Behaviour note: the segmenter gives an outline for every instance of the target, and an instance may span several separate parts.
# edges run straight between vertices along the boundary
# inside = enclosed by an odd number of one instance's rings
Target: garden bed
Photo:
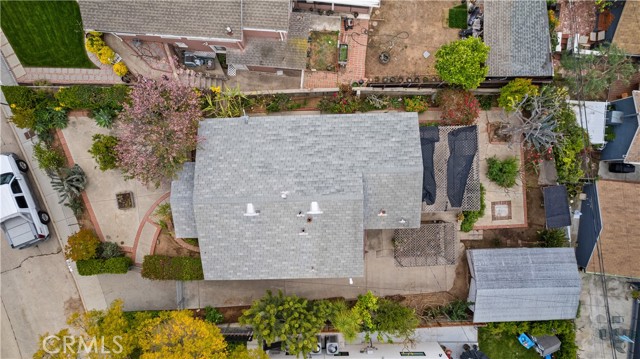
[[[337,67],[338,53],[338,32],[311,32],[309,37],[310,41],[309,48],[310,52],[310,56],[308,60],[308,67],[313,70],[328,71],[336,71]]]

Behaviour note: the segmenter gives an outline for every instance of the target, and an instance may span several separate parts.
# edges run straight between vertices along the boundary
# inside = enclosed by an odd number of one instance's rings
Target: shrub
[[[75,109],[82,109],[95,110],[101,108],[108,108],[116,110],[120,110],[127,99],[129,91],[129,87],[125,85],[116,85],[108,87],[101,87],[90,85],[75,85],[66,88],[62,88],[55,94],[55,98],[60,102],[60,106]]]
[[[7,102],[11,105],[15,105],[19,108],[27,109],[28,108],[35,108],[37,103],[37,97],[36,91],[28,87],[22,86],[2,86],[2,91],[4,94]]]
[[[66,160],[64,155],[61,151],[56,148],[47,146],[46,144],[41,141],[34,146],[33,158],[38,162],[38,166],[43,170],[49,173],[57,172],[61,168],[64,166]]]
[[[560,23],[560,20],[555,16],[555,12],[553,10],[549,10],[548,13],[548,19],[549,33],[552,51],[554,51],[558,44],[558,38],[555,30]]]
[[[65,200],[79,197],[82,191],[84,191],[87,182],[87,178],[85,173],[79,165],[76,164],[72,167],[61,170],[59,175],[55,172],[51,177],[51,186],[60,194],[60,199],[59,203],[63,203]]]
[[[112,64],[115,59],[115,53],[110,47],[106,46],[104,46],[98,51],[97,55],[100,62],[104,64]]]
[[[516,78],[500,89],[500,96],[498,99],[498,105],[506,111],[509,112],[514,111],[518,104],[524,99],[525,95],[528,95],[529,97],[538,95],[538,86],[532,84],[532,80],[530,79]]]
[[[568,241],[566,235],[564,231],[560,229],[545,229],[537,232],[539,240],[542,242],[540,246],[550,248],[559,247],[565,247],[568,245]]]
[[[405,97],[404,100],[405,110],[408,112],[413,112],[422,113],[428,109],[428,104],[426,99],[422,96],[414,96],[412,97]]]
[[[123,62],[119,62],[115,64],[114,63],[113,69],[114,73],[118,76],[121,77],[126,75],[129,71],[129,70],[125,63]]]
[[[88,276],[102,274],[122,274],[126,273],[131,265],[131,259],[127,257],[114,257],[116,258],[102,259],[96,259],[80,260],[76,262],[78,273],[82,276]]]
[[[10,119],[11,122],[15,124],[18,128],[25,129],[34,129],[36,121],[35,112],[34,108],[28,108],[16,107],[12,109],[13,116]]]
[[[223,322],[224,318],[224,317],[220,311],[216,308],[214,308],[210,306],[206,306],[205,309],[205,320],[211,323],[215,324],[219,324]]]
[[[449,9],[448,15],[448,25],[450,28],[465,29],[467,28],[467,8],[466,4],[462,4]]]
[[[35,115],[35,123],[33,129],[37,134],[43,133],[53,129],[62,129],[66,128],[68,122],[68,118],[65,109],[59,106],[55,107],[48,107],[36,109],[34,113]]]
[[[199,258],[183,257],[172,257],[161,255],[148,255],[144,257],[142,265],[142,277],[154,280],[200,280],[204,279],[201,260]]]
[[[97,125],[104,128],[111,128],[115,114],[113,110],[109,108],[100,108],[92,113],[92,116],[96,122]]]
[[[343,114],[354,113],[362,108],[362,101],[357,97],[352,89],[349,85],[340,85],[339,91],[331,96],[324,96],[318,104],[318,108],[321,112],[325,112],[337,114]]]
[[[87,37],[85,41],[85,45],[88,51],[92,53],[97,55],[100,51],[100,50],[106,46],[105,42],[102,40],[101,35],[93,34],[91,34],[91,35]]]
[[[487,177],[492,181],[504,188],[510,188],[514,186],[519,173],[519,169],[518,162],[516,157],[509,157],[501,161],[494,156],[487,159],[488,167]]]
[[[113,242],[101,242],[98,248],[96,253],[97,253],[96,257],[102,259],[107,259],[121,257],[124,255],[121,250],[120,246]]]
[[[438,92],[436,96],[436,102],[440,108],[441,112],[441,119],[448,125],[471,125],[479,115],[480,110],[480,106],[479,102],[471,92],[451,89],[447,89]]]
[[[67,245],[65,247],[65,254],[66,258],[76,261],[86,260],[95,258],[100,241],[93,231],[88,229],[82,229],[69,237]]]
[[[470,232],[473,228],[474,224],[482,217],[484,216],[485,211],[486,207],[484,199],[485,199],[485,191],[484,186],[481,185],[480,190],[481,188],[480,203],[480,209],[477,211],[463,211],[463,218],[460,230],[464,232]]]
[[[114,136],[98,134],[94,134],[92,138],[93,139],[93,143],[91,147],[88,151],[98,164],[100,170],[104,171],[117,168],[117,153],[115,148],[118,143],[118,139]]]
[[[479,96],[477,97],[479,102],[480,108],[485,111],[486,111],[490,110],[493,106],[495,96],[486,95],[484,96]]]
[[[562,134],[562,138],[552,149],[555,160],[559,183],[578,183],[584,175],[582,167],[582,152],[585,147],[585,140],[586,136],[583,129],[577,123],[575,113],[569,108],[563,108],[556,117],[557,125],[557,131]]]
[[[454,85],[458,85],[466,90],[477,88],[485,78],[488,72],[488,68],[485,64],[490,48],[486,45],[478,38],[471,37],[469,38],[455,41],[441,47],[435,54],[436,60],[435,68],[442,80]]]

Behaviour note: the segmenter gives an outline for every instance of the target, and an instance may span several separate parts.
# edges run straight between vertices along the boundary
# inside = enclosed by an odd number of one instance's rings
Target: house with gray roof
[[[551,49],[546,4],[545,0],[484,0],[484,41],[490,48],[487,64],[488,68],[488,78],[541,77],[553,77],[553,67],[551,59]]]
[[[468,250],[467,255],[471,277],[468,301],[473,302],[474,322],[479,323],[517,321],[533,321],[571,319],[575,318],[577,313],[581,288],[581,281],[576,261],[575,253],[572,248],[501,248],[499,249],[482,249]]]
[[[177,237],[199,238],[205,280],[241,280],[258,279],[363,277],[364,273],[364,231],[368,229],[420,228],[422,182],[423,170],[417,113],[369,113],[371,114],[275,116],[252,118],[209,119],[201,122],[198,135],[203,138],[193,163],[186,163],[178,179],[172,182],[171,203]]]

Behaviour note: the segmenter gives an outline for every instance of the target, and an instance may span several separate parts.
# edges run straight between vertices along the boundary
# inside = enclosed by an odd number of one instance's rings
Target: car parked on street
[[[2,153],[0,157],[0,225],[11,247],[21,249],[35,244],[50,238],[50,233],[47,225],[50,221],[49,215],[45,212],[40,210],[28,182],[26,174],[29,170],[27,163],[20,159],[14,153]]]

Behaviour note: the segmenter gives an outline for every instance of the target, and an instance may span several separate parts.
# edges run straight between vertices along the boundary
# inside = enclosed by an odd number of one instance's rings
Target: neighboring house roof
[[[624,6],[613,39],[613,43],[614,43],[628,54],[633,55],[640,55],[640,38],[638,35],[640,32],[640,2],[636,1],[625,1]]]
[[[608,115],[607,125],[613,130],[615,137],[612,141],[607,142],[601,153],[601,159],[607,161],[623,161],[629,163],[640,163],[640,115],[636,115],[640,110],[640,91],[633,91],[633,96],[611,102],[614,108],[612,115]],[[616,117],[617,121],[610,120],[612,116]]]
[[[582,190],[586,195],[586,199],[582,200],[580,211],[582,213],[580,218],[577,239],[576,255],[577,261],[579,267],[586,268],[588,265],[601,234],[603,226],[602,221],[598,193],[596,184],[590,183],[584,185]]]
[[[484,0],[484,41],[490,48],[487,64],[489,68],[487,77],[549,77],[553,75],[548,24],[548,16],[545,0],[515,0],[511,1],[499,0]]]
[[[600,207],[604,210],[601,212],[603,227],[599,241],[599,246],[601,250],[605,273],[628,277],[640,278],[640,266],[630,264],[637,263],[640,256],[640,210],[640,183],[603,180],[599,180],[597,184],[598,196]],[[599,256],[595,250],[586,270],[592,272],[601,272]]]
[[[287,69],[302,69],[306,68],[307,58],[307,49],[308,45],[307,40],[309,35],[311,19],[315,14],[296,13],[291,18],[287,38],[284,42],[277,39],[262,38],[256,37],[248,38],[243,49],[227,49],[227,63],[235,65],[271,67]]]
[[[474,322],[536,321],[543,320],[574,319],[578,308],[581,286],[581,281],[577,268],[574,252],[572,248],[502,248],[500,249],[484,249],[468,250],[467,254],[472,280],[468,301],[473,302]]]
[[[543,194],[546,223],[546,227],[551,229],[565,227],[571,225],[571,216],[567,191],[566,187],[563,185],[556,185],[543,188]]]
[[[289,9],[289,2],[285,0],[193,0],[177,2],[171,1],[156,1],[144,0],[126,1],[78,0],[84,28],[106,32],[117,32],[141,35],[160,35],[190,37],[196,37],[238,40],[242,39],[242,28],[247,27],[272,30],[286,31],[288,27]],[[227,26],[234,30],[232,35],[227,34]]]
[[[193,178],[186,173],[172,183],[172,188],[183,188],[193,180],[193,194],[190,200],[186,190],[171,196],[173,217],[191,216],[188,201],[192,202],[205,278],[209,280],[301,278],[332,278],[359,277],[364,275],[363,246],[364,229],[416,228],[420,226],[422,168],[417,113],[275,116],[245,119],[211,119],[200,122],[199,135],[204,139],[197,152]],[[306,215],[313,201],[318,202],[323,214]],[[260,212],[258,216],[243,216],[249,202]],[[192,230],[189,225],[176,220],[176,232]],[[377,216],[383,209],[387,216]]]
[[[587,101],[575,101],[571,100],[569,102],[576,116],[577,121],[580,126],[587,131],[591,144],[605,144],[605,127],[607,111],[607,102]]]

